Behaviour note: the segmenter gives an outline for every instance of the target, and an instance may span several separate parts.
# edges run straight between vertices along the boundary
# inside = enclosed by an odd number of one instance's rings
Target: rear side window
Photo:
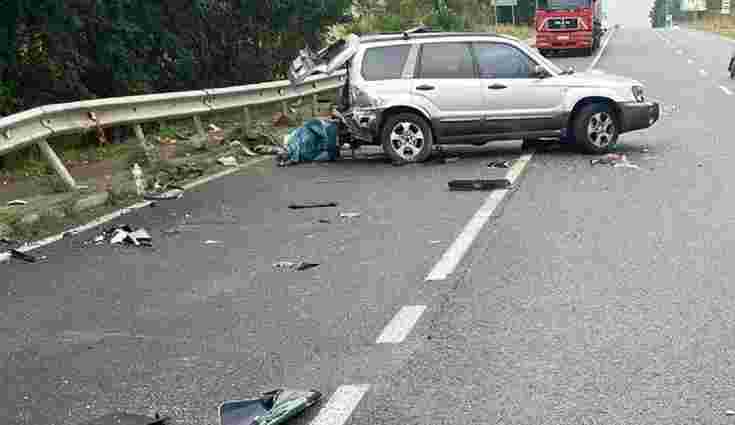
[[[400,79],[402,76],[402,72],[411,47],[410,45],[400,45],[396,46],[377,47],[366,49],[362,64],[362,75],[364,79],[370,81],[394,79]]]
[[[469,45],[465,43],[428,43],[423,45],[421,53],[420,66],[418,78],[439,79],[475,78],[474,64],[472,54]]]
[[[531,78],[531,72],[535,64],[523,53],[514,47],[502,44],[490,43],[479,43],[475,47],[480,73],[480,78],[489,79],[514,79]]]

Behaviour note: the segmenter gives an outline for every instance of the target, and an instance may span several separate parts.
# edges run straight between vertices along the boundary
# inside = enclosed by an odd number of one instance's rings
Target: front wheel
[[[576,144],[587,153],[598,154],[604,153],[616,143],[619,135],[618,125],[614,113],[608,104],[600,103],[596,103],[585,106],[577,115],[573,123],[573,132]]]
[[[384,151],[390,158],[393,162],[422,162],[429,158],[432,151],[433,143],[433,136],[430,126],[424,118],[414,113],[400,113],[388,117],[383,127],[381,134],[381,143]]]

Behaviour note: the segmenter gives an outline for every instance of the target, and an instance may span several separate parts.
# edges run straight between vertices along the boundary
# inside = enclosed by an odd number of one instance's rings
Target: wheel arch
[[[434,124],[427,113],[420,108],[403,105],[395,105],[397,106],[392,106],[382,111],[380,121],[377,131],[378,138],[382,134],[385,124],[390,116],[401,113],[412,113],[424,118],[432,133],[432,138],[435,144],[437,140],[437,133]]]
[[[581,99],[576,103],[570,114],[567,124],[567,129],[572,129],[576,118],[582,109],[591,104],[606,104],[610,106],[619,129],[622,124],[622,112],[617,103],[608,97],[600,96],[590,96]]]

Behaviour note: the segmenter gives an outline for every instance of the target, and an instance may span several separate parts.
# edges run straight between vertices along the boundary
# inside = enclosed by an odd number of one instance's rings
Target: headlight
[[[643,87],[639,86],[633,86],[632,89],[633,95],[636,101],[640,103],[645,102],[644,90]]]

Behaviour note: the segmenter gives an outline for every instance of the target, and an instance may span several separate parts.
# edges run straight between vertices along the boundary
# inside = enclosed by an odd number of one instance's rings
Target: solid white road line
[[[376,341],[377,344],[388,343],[401,343],[408,335],[418,321],[421,316],[426,309],[426,306],[420,306],[403,306],[384,329]]]
[[[731,90],[724,86],[719,86],[724,93],[730,96],[734,94],[733,93]]]
[[[589,66],[587,70],[588,71],[592,70],[597,64],[601,58],[609,42],[613,36],[616,30],[617,29],[613,29],[606,38],[603,42],[596,56]]]
[[[325,406],[321,408],[316,418],[309,424],[314,425],[342,425],[347,421],[358,404],[364,395],[369,389],[370,385],[343,385],[338,388],[328,401]]]
[[[494,191],[487,197],[485,202],[465,226],[463,230],[452,244],[445,252],[442,257],[435,265],[426,278],[426,281],[437,281],[446,279],[457,267],[479,233],[492,215],[494,211],[508,192],[508,189]],[[522,172],[531,159],[533,154],[523,154],[507,174],[506,178],[513,184],[518,177]]]
[[[74,228],[59,234],[21,246],[17,250],[21,252],[27,252],[50,244],[61,240],[65,234],[75,235],[99,226],[131,212],[151,205],[152,201],[143,201],[98,218],[86,224]],[[224,170],[218,173],[198,179],[182,186],[184,189],[188,190],[241,170],[250,166],[266,160],[271,157],[265,156],[264,157],[253,159],[239,166]],[[0,263],[7,261],[11,257],[10,252],[2,252],[0,255]]]

